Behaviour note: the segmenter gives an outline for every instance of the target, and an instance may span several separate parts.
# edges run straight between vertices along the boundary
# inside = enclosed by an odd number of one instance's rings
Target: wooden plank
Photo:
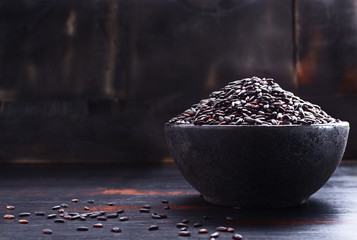
[[[204,227],[212,234],[217,226],[231,226],[246,239],[355,239],[357,235],[355,228],[357,221],[357,164],[346,163],[339,167],[337,171],[324,187],[314,194],[307,203],[299,207],[279,209],[236,209],[219,207],[206,203],[194,189],[185,180],[174,166],[144,165],[139,166],[107,165],[58,165],[30,166],[12,165],[2,166],[0,193],[0,215],[13,214],[17,217],[13,220],[0,218],[0,239],[38,239],[47,237],[41,232],[45,227],[53,230],[53,238],[68,239],[111,239],[115,238],[126,239],[186,239],[178,237],[178,230],[175,224],[189,218],[189,229],[192,234],[191,239],[208,239],[207,234],[199,235],[192,224],[196,222],[202,222]],[[93,210],[114,212],[120,209],[124,209],[122,216],[127,216],[131,219],[126,222],[121,222],[117,219],[109,219],[101,223],[105,226],[100,229],[94,229],[91,225],[99,221],[90,218],[86,221],[70,220],[63,224],[54,222],[46,217],[34,216],[34,211],[44,211],[48,214],[56,211],[50,208],[61,203],[66,203],[70,206],[65,211],[72,211],[85,212],[82,206],[87,206]],[[151,212],[167,214],[168,219],[152,219],[149,213],[140,213],[139,209],[145,204],[151,204]],[[24,218],[29,220],[29,224],[18,224],[18,212],[31,212],[32,216]],[[74,229],[81,225],[91,227],[89,232],[79,232]],[[160,229],[156,231],[148,231],[147,228],[153,224],[159,225]],[[221,233],[219,239],[232,239],[230,233]],[[160,203],[163,199],[168,200],[171,209],[166,211],[163,207],[167,204]],[[116,226],[122,229],[122,233],[111,233],[110,229]],[[15,210],[6,210],[5,205],[15,205]],[[72,203],[71,198],[79,198],[79,203]],[[213,216],[212,220],[206,220],[202,216]],[[226,221],[227,216],[234,218],[234,221]],[[107,206],[107,202],[113,202],[114,206]],[[94,203],[87,203],[88,199],[93,199]]]
[[[300,94],[311,96],[333,96],[347,94],[356,94],[357,90],[356,77],[357,79],[357,36],[356,13],[357,4],[355,0],[335,1],[313,0],[295,0],[296,28],[296,55],[297,59],[296,66],[299,90]]]
[[[170,118],[169,114],[153,114],[151,115],[144,111],[149,117],[143,119],[141,115],[135,112],[123,113],[115,113],[116,109],[114,103],[113,110],[109,113],[99,113],[94,105],[84,110],[88,113],[83,115],[71,114],[72,110],[77,111],[70,108],[66,109],[61,108],[61,103],[59,108],[53,108],[52,116],[41,116],[41,107],[37,113],[34,108],[20,117],[14,112],[15,116],[10,115],[0,117],[0,130],[2,133],[0,136],[0,162],[24,163],[29,162],[35,163],[42,162],[81,162],[85,163],[92,162],[102,163],[115,162],[141,162],[160,161],[167,157],[168,155],[164,133],[164,123]]]
[[[120,12],[117,1],[22,1],[4,1],[0,7],[0,23],[2,27],[0,42],[1,49],[0,54],[0,99],[4,100],[15,99],[72,99],[76,97],[100,97],[114,98],[114,83],[120,83],[123,78],[120,65],[122,55],[118,53],[122,51],[121,32],[118,27]]]

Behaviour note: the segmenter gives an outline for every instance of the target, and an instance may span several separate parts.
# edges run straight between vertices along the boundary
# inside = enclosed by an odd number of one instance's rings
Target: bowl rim
[[[165,127],[189,128],[222,128],[220,129],[227,128],[294,128],[298,127],[302,128],[321,127],[328,127],[335,126],[348,127],[350,126],[349,122],[345,121],[339,121],[341,122],[332,123],[318,124],[304,125],[300,124],[284,125],[211,125],[205,124],[201,125],[187,124],[182,124],[168,123],[170,122],[165,123]]]

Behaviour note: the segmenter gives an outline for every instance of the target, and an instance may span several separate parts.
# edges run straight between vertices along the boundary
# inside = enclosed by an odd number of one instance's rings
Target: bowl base
[[[206,196],[202,194],[203,199],[209,203],[220,206],[228,207],[243,208],[278,208],[295,207],[299,206],[307,202],[308,198],[302,200],[291,202],[285,203],[287,202],[280,202],[268,203],[264,202],[258,203],[251,203],[253,204],[247,203],[239,203],[225,202],[209,197]]]

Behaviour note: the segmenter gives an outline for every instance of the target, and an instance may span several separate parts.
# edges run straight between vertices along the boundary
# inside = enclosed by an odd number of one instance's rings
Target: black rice
[[[203,99],[198,103],[193,105],[188,109],[179,115],[171,119],[168,123],[177,124],[214,125],[304,125],[334,123],[339,122],[340,120],[332,118],[317,105],[311,103],[303,100],[291,92],[284,90],[270,78],[263,78],[253,77],[234,81],[229,83],[228,85],[217,91],[212,92],[207,99]]]

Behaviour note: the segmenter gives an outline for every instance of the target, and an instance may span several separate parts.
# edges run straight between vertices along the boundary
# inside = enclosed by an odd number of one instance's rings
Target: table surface
[[[171,165],[102,166],[84,165],[55,166],[51,165],[39,166],[18,166],[8,165],[2,166],[0,190],[0,239],[209,239],[209,235],[219,226],[232,227],[246,239],[357,239],[357,163],[342,163],[329,181],[303,205],[298,207],[281,209],[239,209],[219,207],[206,203],[200,196],[184,179],[175,166]],[[64,210],[71,212],[85,213],[84,206],[88,206],[91,211],[98,211],[115,212],[120,209],[124,209],[124,213],[119,216],[129,216],[129,221],[122,222],[117,218],[101,221],[88,217],[86,221],[74,220],[68,220],[64,223],[55,223],[53,219],[49,219],[45,216],[35,216],[34,211],[43,211],[47,214],[59,212],[50,208],[61,203],[66,203],[70,206]],[[176,224],[184,219],[189,219],[190,237],[179,237]],[[204,228],[209,229],[209,234],[197,234],[198,228],[192,227],[195,222],[201,222]],[[151,205],[150,213],[142,213],[138,210],[145,204]],[[167,219],[153,219],[150,214],[155,213],[168,215]],[[221,232],[218,239],[232,239],[232,233]],[[75,231],[78,226],[89,226],[89,231],[85,232]],[[44,228],[52,229],[53,235],[48,235],[41,233]],[[160,230],[148,231],[148,227],[154,224],[158,225]],[[118,227],[122,229],[121,233],[111,233],[111,227]],[[22,212],[30,212],[31,216],[21,218],[17,215]],[[16,219],[3,219],[4,214],[13,214]],[[161,200],[168,200],[170,209],[166,210]],[[92,224],[101,222],[104,228],[93,228]],[[18,219],[26,219],[30,222],[26,224],[18,223]],[[6,205],[12,205],[16,208],[12,210],[6,209]],[[73,197],[79,199],[77,203],[72,202]],[[204,216],[212,216],[214,219],[205,219]],[[114,206],[108,206],[107,202],[113,202]],[[231,217],[234,221],[227,221],[226,217]],[[91,198],[95,203],[87,203]]]

